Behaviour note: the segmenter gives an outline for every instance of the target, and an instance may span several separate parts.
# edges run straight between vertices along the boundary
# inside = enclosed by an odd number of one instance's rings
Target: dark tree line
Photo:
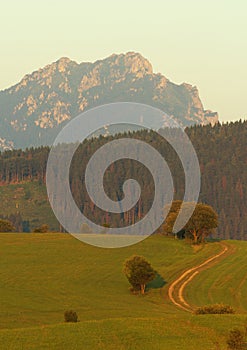
[[[23,181],[38,180],[44,183],[45,179],[46,165],[49,152],[49,147],[45,146],[47,147],[32,148],[24,150],[18,150],[6,151],[0,154],[0,184],[4,185],[11,183],[18,183]]]
[[[194,146],[199,160],[201,171],[201,184],[200,201],[210,205],[219,213],[219,226],[217,230],[217,237],[223,238],[247,239],[247,166],[247,155],[246,151],[247,141],[247,121],[240,121],[234,123],[218,124],[213,127],[209,125],[205,126],[194,126],[186,129],[186,132]],[[113,227],[119,226],[119,222],[123,227],[144,217],[152,205],[154,190],[154,183],[151,175],[147,168],[134,160],[119,160],[108,168],[104,176],[104,187],[106,192],[111,199],[118,201],[123,198],[122,184],[129,178],[135,178],[141,186],[141,196],[135,207],[122,214],[114,214],[106,212],[95,206],[90,199],[85,188],[84,177],[85,169],[89,159],[98,148],[115,138],[130,137],[144,140],[159,151],[165,158],[172,173],[175,188],[174,199],[182,199],[184,192],[184,174],[180,160],[171,146],[155,133],[144,130],[130,133],[119,134],[115,136],[100,137],[87,140],[79,146],[73,158],[70,170],[70,185],[75,201],[83,213],[95,222]],[[4,185],[26,181],[39,181],[45,184],[45,172],[49,148],[44,146],[36,149],[19,150],[9,151],[0,154],[0,184]],[[169,131],[176,137],[176,130]]]

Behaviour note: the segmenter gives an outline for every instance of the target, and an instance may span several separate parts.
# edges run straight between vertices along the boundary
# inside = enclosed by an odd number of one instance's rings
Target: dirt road
[[[172,303],[178,307],[188,312],[193,312],[193,307],[185,300],[184,295],[184,290],[188,283],[190,283],[197,274],[201,271],[211,266],[217,262],[217,260],[227,254],[230,248],[224,243],[219,243],[222,247],[222,251],[219,253],[209,258],[201,264],[191,268],[182,273],[169,287],[168,292],[168,296]]]

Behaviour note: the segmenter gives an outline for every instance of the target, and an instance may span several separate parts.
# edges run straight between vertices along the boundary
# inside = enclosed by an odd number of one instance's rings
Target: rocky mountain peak
[[[183,126],[198,124],[215,123],[218,119],[218,113],[204,110],[197,87],[185,83],[178,85],[171,82],[163,75],[154,73],[150,62],[139,53],[129,52],[125,54],[114,54],[104,59],[91,63],[86,62],[78,63],[66,57],[62,57],[56,61],[27,75],[16,85],[6,90],[0,92],[0,138],[7,147],[13,143],[15,147],[25,147],[51,143],[54,137],[69,120],[85,110],[107,103],[122,101],[131,101],[148,104],[158,108],[172,116]]]
[[[136,74],[143,74],[141,75],[149,74],[153,74],[153,69],[151,63],[139,53],[131,52],[126,53],[128,54],[123,54],[118,57],[118,61],[122,59],[123,59],[124,66],[128,68],[131,73]]]
[[[153,74],[153,71],[151,63],[139,53],[131,52],[129,52],[125,54],[120,54],[118,55],[114,54],[109,57],[112,66],[114,66],[125,67],[126,73],[137,74],[137,76],[142,77],[147,74]]]
[[[73,61],[66,57],[62,57],[54,63],[53,64],[60,73],[66,71],[70,65],[73,65],[74,66],[78,64],[74,61]]]

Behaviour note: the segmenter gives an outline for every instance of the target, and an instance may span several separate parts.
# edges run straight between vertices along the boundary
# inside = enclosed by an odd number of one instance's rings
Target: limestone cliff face
[[[163,75],[154,73],[150,62],[138,53],[131,52],[118,55],[114,54],[107,58],[93,63],[77,63],[65,57],[32,73],[27,75],[15,86],[0,92],[0,139],[4,140],[0,145],[5,144],[9,147],[19,147],[36,146],[42,144],[50,144],[58,132],[69,120],[87,109],[106,103],[122,101],[128,101],[144,103],[160,108],[173,117],[183,126],[194,124],[205,124],[210,122],[215,123],[218,119],[217,113],[204,109],[197,88],[187,84],[177,85],[171,82]]]
[[[193,86],[189,84],[185,83],[181,84],[186,88],[188,92],[190,97],[190,101],[188,105],[188,109],[186,119],[190,120],[190,118],[193,122],[194,118],[196,118],[199,120],[201,120],[201,124],[206,124],[210,123],[210,124],[214,125],[219,121],[217,112],[213,112],[210,110],[204,110],[203,105],[199,96],[199,92],[196,86]]]

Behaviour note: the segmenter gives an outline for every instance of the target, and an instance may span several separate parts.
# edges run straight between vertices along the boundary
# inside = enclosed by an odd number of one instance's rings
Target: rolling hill
[[[214,280],[217,286],[214,290],[214,300],[228,301],[239,312],[235,315],[215,315],[197,316],[179,309],[170,302],[167,293],[169,286],[183,271],[202,262],[221,251],[221,245],[216,242],[207,244],[197,249],[184,242],[160,236],[153,236],[136,245],[122,249],[102,249],[86,245],[65,234],[0,234],[1,246],[1,257],[0,272],[1,276],[0,323],[0,334],[1,350],[33,349],[37,350],[50,349],[129,349],[195,350],[200,349],[209,350],[216,349],[216,342],[223,344],[221,349],[225,349],[225,336],[232,327],[241,325],[246,317],[247,306],[244,300],[246,285],[246,281],[242,267],[246,265],[244,255],[246,242],[227,242],[234,247],[234,252],[211,268],[199,274],[198,278],[205,280],[205,284],[195,279],[187,288],[189,297],[196,306],[208,300],[208,280]],[[132,254],[144,255],[160,274],[162,283],[152,284],[144,297],[130,294],[128,282],[122,272],[123,261]],[[76,310],[81,321],[77,324],[63,324],[63,311],[71,308]],[[238,286],[238,298],[223,299],[224,293],[231,293],[232,284]],[[229,273],[232,277],[222,285],[223,275]],[[235,274],[235,270],[243,272]],[[192,287],[194,282],[198,288]]]

